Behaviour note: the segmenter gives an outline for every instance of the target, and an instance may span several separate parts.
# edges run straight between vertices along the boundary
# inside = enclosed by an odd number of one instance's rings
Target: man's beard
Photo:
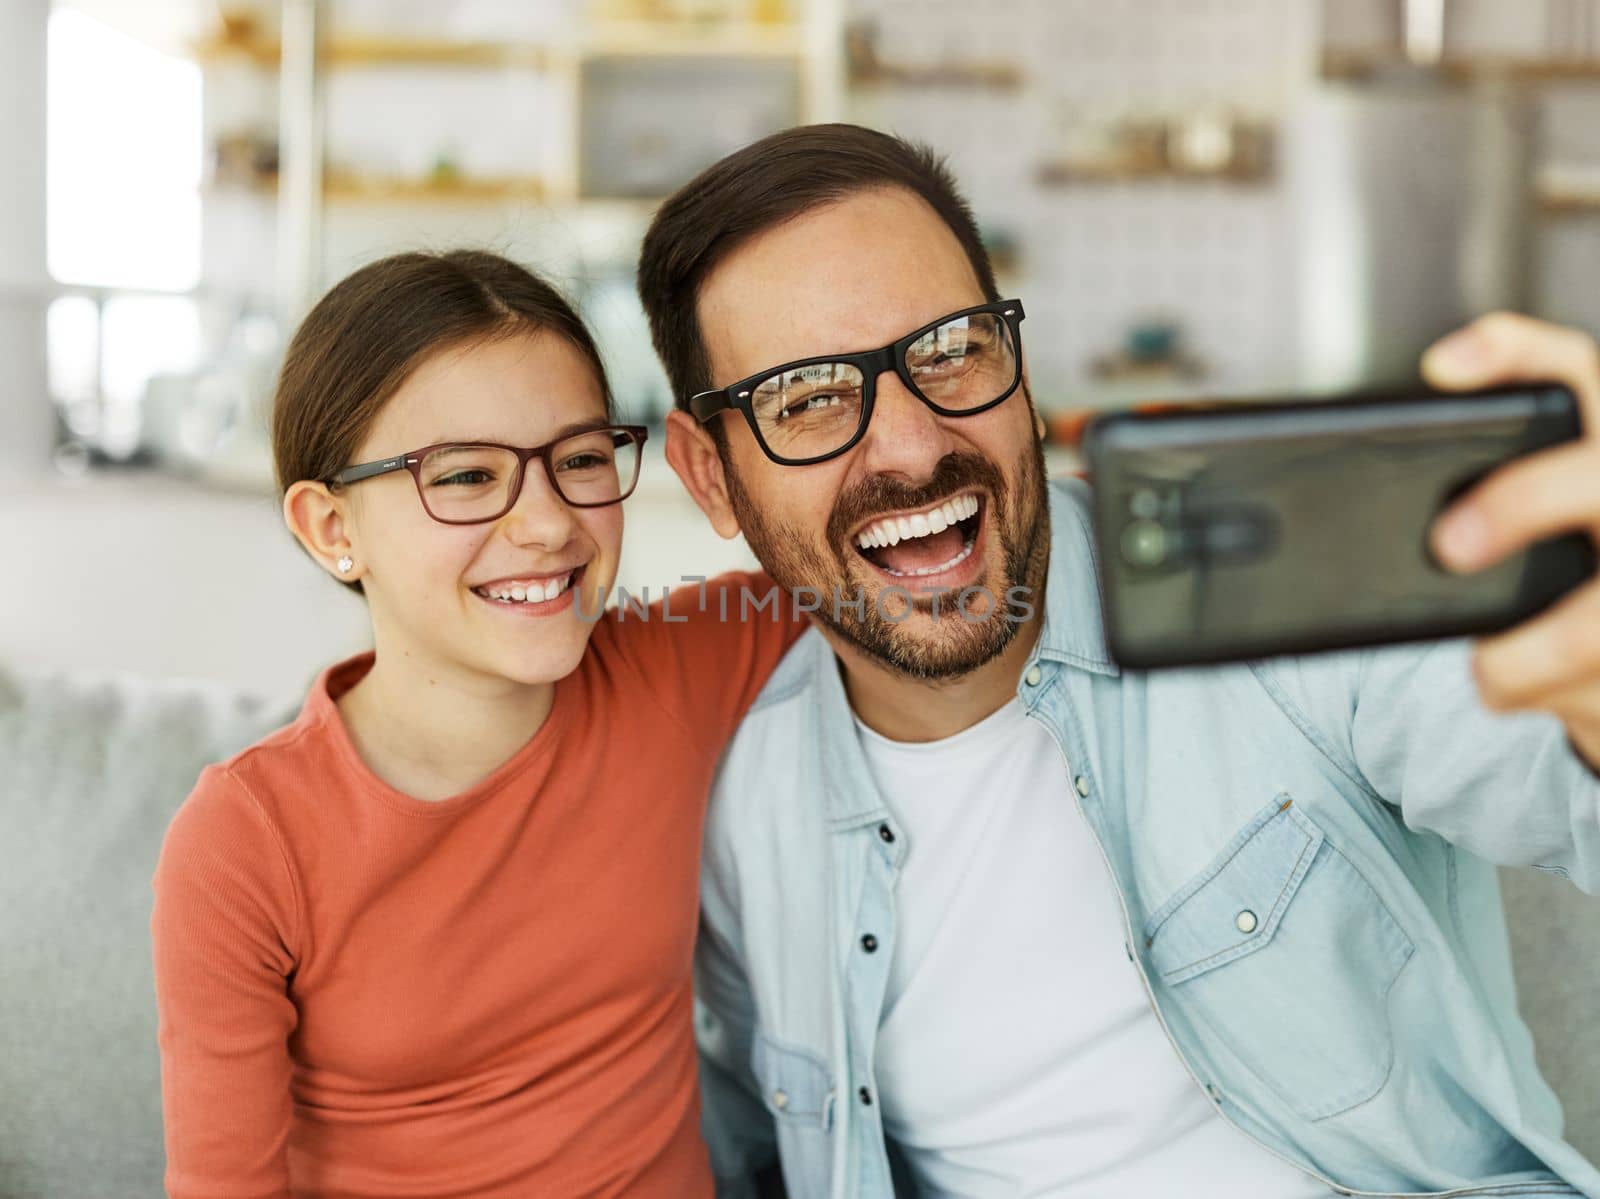
[[[953,453],[940,459],[929,482],[915,488],[879,475],[840,495],[826,525],[826,550],[819,550],[803,530],[767,518],[750,498],[724,458],[724,472],[731,504],[752,551],[777,584],[792,592],[806,590],[821,597],[815,616],[840,636],[895,672],[923,681],[949,681],[971,673],[1001,655],[1023,624],[1010,612],[1012,596],[1037,608],[1042,601],[1049,555],[1049,517],[1042,447],[1033,439],[1017,460],[1014,490],[991,461],[977,454]],[[930,634],[920,638],[879,609],[882,592],[858,606],[839,602],[867,597],[867,566],[849,546],[850,532],[881,512],[926,508],[940,500],[974,489],[986,490],[1002,552],[1002,585],[991,593],[983,616],[960,610],[956,594],[940,596],[938,623]],[[913,605],[918,612],[931,613],[933,600],[919,597]]]

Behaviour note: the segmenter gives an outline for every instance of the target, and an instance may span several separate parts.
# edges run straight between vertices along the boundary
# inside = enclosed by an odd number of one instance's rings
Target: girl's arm
[[[299,936],[297,896],[282,845],[263,812],[237,779],[223,768],[210,767],[169,827],[155,875],[152,932],[159,1021],[168,1196],[174,1199],[290,1199],[286,1150],[291,1114],[289,1038],[298,1020],[287,990]]]
[[[657,596],[647,609],[640,602],[623,603],[603,615],[597,636],[614,637],[621,655],[636,665],[648,686],[683,725],[702,735],[718,754],[782,658],[811,623],[790,593],[778,587],[765,572],[728,572],[701,583],[685,582],[673,587],[665,600]]]

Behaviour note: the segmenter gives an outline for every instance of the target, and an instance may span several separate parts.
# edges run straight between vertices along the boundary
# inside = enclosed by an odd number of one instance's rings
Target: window
[[[198,65],[162,52],[71,8],[58,7],[51,17],[48,39],[47,129],[47,250],[49,271],[58,282],[95,287],[180,291],[193,289],[200,281],[201,77]]]
[[[47,325],[50,382],[70,435],[116,458],[129,457],[141,443],[149,384],[160,372],[193,370],[201,352],[199,313],[190,294],[201,279],[202,78],[197,65],[161,51],[72,7],[58,6],[50,17],[47,54],[47,261],[50,274],[69,293],[52,302]]]

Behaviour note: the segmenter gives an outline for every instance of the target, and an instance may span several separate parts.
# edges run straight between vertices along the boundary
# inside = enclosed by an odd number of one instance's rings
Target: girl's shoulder
[[[335,772],[332,768],[340,756],[337,730],[329,716],[337,712],[328,690],[330,678],[351,667],[349,661],[330,668],[318,678],[297,715],[227,757],[205,767],[178,814],[179,819],[221,832],[226,827],[241,833],[240,824],[268,827],[275,837],[307,791]]]
[[[283,825],[293,806],[286,801],[295,789],[293,779],[314,777],[316,755],[309,744],[315,740],[315,729],[301,717],[269,734],[226,759],[206,766],[169,826],[168,840],[238,844],[263,837],[274,842],[283,841]]]

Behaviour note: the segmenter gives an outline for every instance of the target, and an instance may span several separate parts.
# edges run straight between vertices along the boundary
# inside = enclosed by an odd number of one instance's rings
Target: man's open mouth
[[[946,574],[961,566],[975,551],[987,502],[980,493],[963,493],[934,506],[914,512],[884,516],[871,521],[854,535],[853,542],[861,556],[886,574],[898,578],[923,579]]]

